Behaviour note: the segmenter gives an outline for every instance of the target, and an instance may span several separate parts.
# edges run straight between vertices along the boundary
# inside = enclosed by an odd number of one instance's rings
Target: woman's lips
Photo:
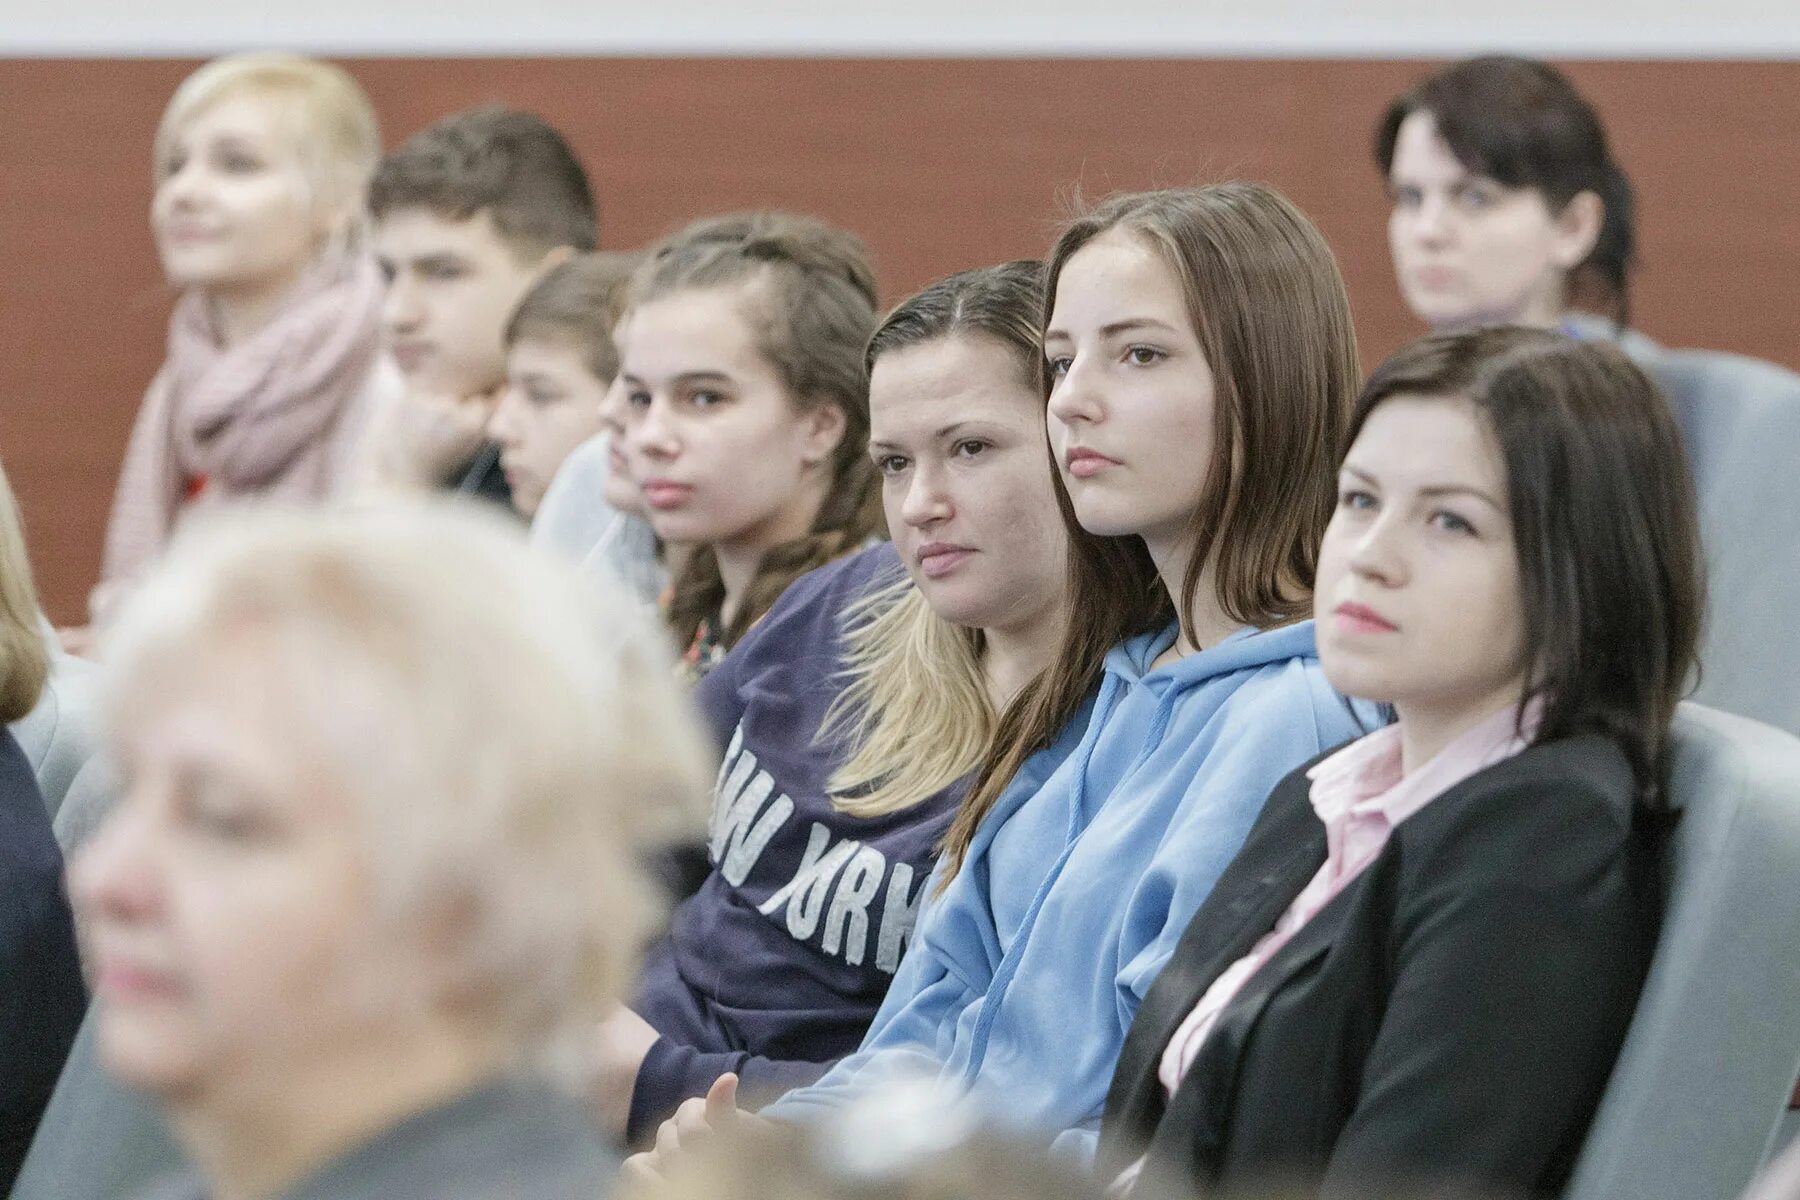
[[[430,345],[420,342],[396,342],[390,349],[391,356],[402,372],[409,374],[415,371],[430,354]]]
[[[1090,478],[1111,467],[1119,465],[1118,461],[1091,449],[1078,447],[1068,450],[1065,460],[1069,474],[1080,479]]]
[[[1397,632],[1399,628],[1368,606],[1353,602],[1347,602],[1334,609],[1337,628],[1342,632],[1369,634],[1381,634]]]
[[[1450,286],[1456,282],[1456,272],[1451,268],[1440,266],[1419,267],[1413,274],[1419,286],[1428,290],[1441,290]]]
[[[937,580],[952,572],[974,552],[970,548],[950,544],[932,543],[921,548],[919,555],[920,569],[927,578]]]
[[[652,508],[660,511],[675,508],[685,503],[694,490],[691,486],[668,481],[652,480],[644,483],[641,489],[646,503]]]
[[[167,973],[144,967],[129,961],[116,958],[101,957],[94,971],[95,991],[111,1000],[120,1001],[159,999],[178,994],[181,990],[174,977]]]

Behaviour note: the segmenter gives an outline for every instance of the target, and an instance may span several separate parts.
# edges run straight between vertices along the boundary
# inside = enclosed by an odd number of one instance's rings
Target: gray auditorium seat
[[[1772,1148],[1800,1063],[1800,807],[1800,739],[1763,725],[1689,703],[1678,717],[1670,799],[1682,812],[1670,844],[1665,923],[1640,1005],[1564,1200],[1731,1200],[1738,1197]]]
[[[186,1161],[165,1121],[149,1100],[123,1087],[101,1068],[96,1049],[95,1010],[90,1007],[15,1184],[9,1200],[128,1200],[141,1195],[158,1180],[183,1169]]]
[[[1800,556],[1800,375],[1755,359],[1707,351],[1654,349],[1633,355],[1663,388],[1682,426],[1695,479],[1708,572],[1710,613],[1701,653],[1702,676],[1694,700],[1800,734]]]
[[[98,665],[64,653],[47,621],[42,623],[51,658],[51,672],[35,709],[9,727],[30,762],[63,851],[66,855],[111,807],[114,789],[100,754],[97,705]],[[73,803],[74,811],[64,814],[64,806]]]

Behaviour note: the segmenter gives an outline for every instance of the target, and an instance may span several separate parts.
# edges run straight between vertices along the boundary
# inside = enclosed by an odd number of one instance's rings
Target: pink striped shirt
[[[1399,725],[1390,726],[1360,739],[1312,767],[1309,798],[1327,833],[1327,860],[1274,926],[1253,948],[1218,977],[1172,1037],[1160,1063],[1159,1078],[1171,1098],[1219,1016],[1249,978],[1352,881],[1381,853],[1394,827],[1467,778],[1518,753],[1528,743],[1540,717],[1536,702],[1527,705],[1523,738],[1516,727],[1517,710],[1510,706],[1474,725],[1409,775],[1403,772]]]

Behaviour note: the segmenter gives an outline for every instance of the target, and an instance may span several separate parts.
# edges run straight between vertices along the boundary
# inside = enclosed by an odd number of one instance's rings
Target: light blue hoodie
[[[1269,631],[1241,630],[1213,647],[1152,671],[1148,666],[1174,641],[1175,629],[1129,639],[1108,653],[1099,695],[1048,748],[1029,760],[976,833],[961,872],[921,916],[912,944],[860,1049],[811,1087],[796,1090],[763,1111],[769,1116],[804,1121],[883,1081],[925,1074],[962,1082],[986,1097],[994,1119],[1023,1134],[1056,1140],[1060,1149],[1091,1158],[1110,1078],[1137,1007],[1278,781],[1305,761],[1361,732],[1353,715],[1323,676],[1311,621]]]

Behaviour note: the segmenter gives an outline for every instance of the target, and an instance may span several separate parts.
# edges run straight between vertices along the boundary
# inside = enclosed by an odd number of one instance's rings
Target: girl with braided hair
[[[693,680],[704,676],[799,576],[857,549],[883,530],[876,471],[867,457],[867,371],[863,354],[876,322],[876,286],[865,248],[856,236],[808,216],[758,212],[703,219],[661,243],[635,277],[628,308],[617,329],[625,412],[624,453],[659,537],[689,548],[664,600],[665,617]]]

